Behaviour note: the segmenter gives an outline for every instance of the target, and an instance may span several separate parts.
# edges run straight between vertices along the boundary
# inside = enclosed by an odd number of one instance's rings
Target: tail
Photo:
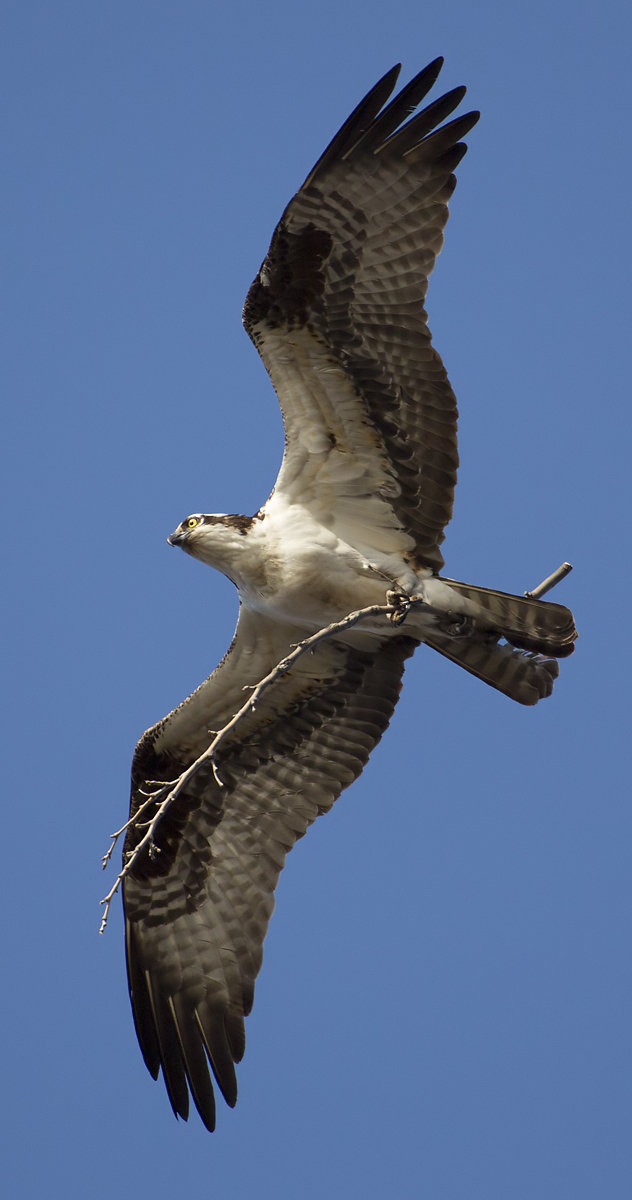
[[[551,694],[559,669],[556,659],[571,655],[577,634],[572,614],[567,607],[528,597],[513,595],[452,580],[441,579],[455,595],[455,611],[470,618],[461,634],[436,631],[423,638],[432,648],[519,703],[532,705]],[[500,637],[505,639],[505,644],[499,644]]]
[[[515,649],[510,645],[496,643],[484,634],[473,633],[460,637],[438,634],[423,638],[426,644],[510,698],[524,705],[534,705],[541,699],[551,695],[554,681],[560,671],[556,660]]]
[[[452,580],[441,580],[467,602],[461,610],[473,619],[476,630],[487,631],[499,637],[504,637],[512,646],[559,658],[569,656],[573,651],[577,633],[572,613],[564,606],[525,596],[519,596],[479,587]]]

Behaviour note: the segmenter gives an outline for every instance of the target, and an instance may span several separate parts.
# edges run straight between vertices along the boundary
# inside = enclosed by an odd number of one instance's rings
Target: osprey
[[[457,407],[444,366],[432,343],[422,302],[442,239],[457,166],[467,149],[461,140],[479,119],[475,111],[443,123],[463,99],[465,88],[455,88],[412,116],[437,77],[443,60],[436,59],[389,102],[400,68],[387,72],[345,122],[286,209],[247,297],[242,318],[278,393],[287,443],[273,494],[254,516],[194,513],[167,540],[230,577],[239,592],[240,610],[232,646],[216,670],[180,706],[141,736],[133,759],[131,811],[124,856],[128,863],[146,828],[133,819],[157,785],[179,778],[244,703],[244,689],[264,677],[296,643],[360,607],[384,603],[387,592],[417,601],[402,625],[381,616],[327,638],[292,666],[224,739],[214,764],[196,771],[163,814],[149,847],[136,855],[124,880],[127,970],[136,1030],[146,1065],[155,1079],[161,1069],[173,1111],[187,1119],[190,1093],[206,1127],[215,1128],[215,1104],[211,1073],[230,1107],[238,1096],[234,1065],[244,1053],[244,1018],[250,1011],[276,884],[289,849],[360,773],[387,726],[398,698],[405,663],[421,641],[521,704],[530,705],[551,694],[558,658],[571,653],[576,633],[571,612],[559,605],[464,584],[441,576],[443,531],[451,516],[457,464]]]

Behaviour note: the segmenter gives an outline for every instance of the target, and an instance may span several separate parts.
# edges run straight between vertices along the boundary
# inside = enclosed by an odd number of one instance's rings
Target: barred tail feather
[[[509,645],[482,640],[480,634],[458,638],[434,634],[423,639],[429,646],[512,699],[524,705],[534,705],[541,699],[551,695],[555,678],[560,674],[557,660],[519,650]]]
[[[513,646],[557,657],[564,657],[572,654],[577,633],[572,613],[565,606],[524,596],[514,595],[463,583],[458,581],[443,579],[445,583],[467,601],[467,611],[473,618],[478,628],[487,629],[504,638]]]

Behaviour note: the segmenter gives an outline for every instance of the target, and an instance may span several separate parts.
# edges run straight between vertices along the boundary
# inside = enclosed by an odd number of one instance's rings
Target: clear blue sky
[[[7,119],[4,149],[3,393],[11,436],[3,455],[4,622],[8,650],[3,842],[2,1135],[9,1149],[2,1174],[14,1198],[173,1196],[465,1200],[622,1200],[631,1194],[629,662],[629,201],[629,18],[623,3],[370,0],[245,4],[4,0],[0,52]],[[392,727],[363,777],[290,855],[266,947],[235,1111],[222,1110],[213,1137],[196,1121],[178,1123],[141,1062],[127,1005],[119,905],[99,939],[100,856],[126,813],[130,758],[137,735],[185,696],[219,661],[232,633],[237,601],[228,582],[166,546],[165,537],[190,510],[253,512],[267,496],[281,458],[281,426],[270,384],[240,325],[241,304],[283,207],[352,106],[392,63],[402,59],[406,78],[438,54],[445,55],[444,88],[464,83],[483,118],[472,134],[429,299],[430,324],[460,400],[462,471],[446,552],[449,575],[521,592],[568,558],[576,567],[555,598],[573,604],[582,636],[551,701],[523,710],[427,651],[415,656]]]

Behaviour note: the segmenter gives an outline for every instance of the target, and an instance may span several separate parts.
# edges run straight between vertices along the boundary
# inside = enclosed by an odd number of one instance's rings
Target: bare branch
[[[168,809],[195,775],[205,766],[210,765],[217,786],[223,789],[225,785],[219,773],[217,754],[226,739],[245,718],[255,710],[264,692],[290,671],[302,655],[313,652],[320,643],[372,617],[385,616],[394,625],[400,625],[411,610],[424,606],[423,598],[412,598],[400,592],[388,591],[385,605],[373,605],[354,611],[341,620],[332,623],[293,646],[288,654],[256,685],[245,685],[243,690],[249,692],[248,698],[223,728],[216,732],[206,750],[183,772],[175,780],[165,783],[146,781],[156,787],[155,791],[142,793],[147,797],[129,820],[111,836],[111,845],[102,859],[103,868],[107,866],[119,837],[130,828],[145,829],[145,833],[133,850],[125,855],[125,862],[112,887],[100,903],[104,908],[100,929],[101,934],[105,929],[112,899],[145,850],[153,858],[160,852],[154,841],[156,829]],[[571,570],[570,564],[566,563],[534,589],[525,595],[536,599],[550,589]],[[150,805],[157,806],[150,820],[141,820]]]
[[[540,598],[554,587],[572,571],[572,564],[565,562],[535,588],[524,593],[525,597],[537,599]]]
[[[176,780],[159,786],[156,791],[150,794],[133,816],[112,837],[112,844],[102,860],[105,868],[120,835],[131,827],[139,828],[146,824],[146,832],[133,850],[128,854],[113,886],[100,903],[105,907],[99,932],[104,932],[112,899],[144,851],[155,852],[154,833],[164,814],[191,780],[206,764],[210,764],[217,786],[223,787],[216,758],[218,750],[227,737],[246,716],[253,711],[266,690],[287,673],[302,655],[313,650],[321,642],[371,617],[382,615],[402,620],[411,607],[418,607],[424,601],[398,597],[396,602],[383,605],[373,605],[351,613],[346,617],[325,627],[296,645],[258,684],[252,686],[248,698],[231,719],[213,738],[208,747]],[[150,804],[158,805],[150,822],[145,823],[138,820]]]

